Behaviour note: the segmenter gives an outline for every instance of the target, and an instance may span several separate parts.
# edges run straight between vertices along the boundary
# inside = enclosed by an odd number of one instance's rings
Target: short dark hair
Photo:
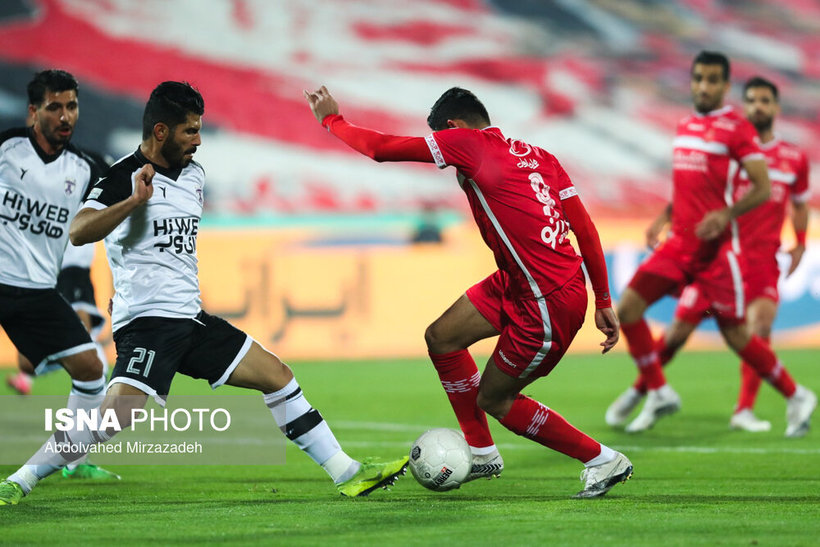
[[[66,71],[54,69],[49,69],[36,73],[27,86],[28,101],[30,105],[39,106],[44,102],[47,91],[58,92],[73,90],[79,95],[79,87],[78,82],[74,76]]]
[[[746,81],[743,88],[743,97],[745,97],[747,91],[751,88],[765,87],[770,89],[776,102],[779,101],[779,95],[777,86],[769,80],[759,76],[754,76]]]
[[[143,116],[143,140],[147,139],[152,135],[154,124],[163,123],[172,129],[177,125],[185,121],[189,113],[201,116],[204,112],[204,101],[200,93],[187,82],[166,81],[159,84],[152,92],[146,104]]]
[[[702,50],[704,51],[699,52],[692,62],[691,71],[693,71],[696,64],[713,65],[720,65],[722,68],[723,77],[725,81],[728,81],[730,77],[730,63],[727,57],[723,53],[712,51]]]
[[[437,131],[447,128],[447,120],[460,119],[472,125],[490,125],[490,119],[485,107],[473,93],[463,88],[453,87],[443,93],[433,106],[427,120],[428,125],[432,130]]]

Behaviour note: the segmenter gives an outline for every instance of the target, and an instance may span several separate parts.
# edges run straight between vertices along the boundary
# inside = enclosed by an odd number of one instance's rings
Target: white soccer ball
[[[472,457],[470,449],[461,432],[446,428],[436,428],[427,431],[415,440],[410,451],[409,460],[409,466],[412,474],[420,485],[431,490],[438,491],[445,491],[458,488],[470,473],[472,462]]]

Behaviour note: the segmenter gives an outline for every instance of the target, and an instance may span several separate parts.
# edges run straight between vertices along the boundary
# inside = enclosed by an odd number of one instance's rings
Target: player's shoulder
[[[779,139],[774,150],[777,156],[783,158],[793,160],[802,160],[807,157],[806,152],[796,144],[787,140]]]
[[[710,114],[708,117],[712,127],[716,129],[724,130],[728,132],[749,131],[756,135],[754,127],[740,112],[731,105],[727,105]]]
[[[27,129],[24,127],[16,127],[3,130],[0,134],[0,147],[8,141],[15,139],[23,138],[27,138]]]
[[[203,178],[205,177],[205,171],[203,166],[198,162],[194,160],[191,160],[188,165],[197,175]]]
[[[127,181],[130,186],[133,173],[141,168],[143,164],[136,155],[133,153],[123,157],[118,160],[106,170],[103,179],[104,182],[116,182]]]

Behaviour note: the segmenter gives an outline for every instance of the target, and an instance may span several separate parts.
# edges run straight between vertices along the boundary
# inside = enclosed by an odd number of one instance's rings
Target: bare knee
[[[427,348],[430,353],[435,354],[444,354],[466,348],[459,347],[452,338],[446,335],[445,329],[441,328],[440,324],[437,320],[427,327],[424,335]]]
[[[647,306],[643,300],[634,290],[627,288],[624,293],[618,305],[617,313],[621,323],[626,325],[634,323],[641,319]]]
[[[508,414],[515,399],[490,395],[480,390],[477,396],[477,405],[485,412],[500,421]]]
[[[751,338],[747,326],[744,324],[724,324],[719,326],[723,337],[727,344],[736,352],[742,351],[748,344]]]
[[[242,359],[237,367],[231,374],[226,383],[229,385],[258,390],[265,394],[277,391],[283,388],[292,380],[294,376],[290,368],[275,355],[264,348],[257,343],[253,343],[249,351]]]
[[[753,326],[753,330],[754,334],[765,340],[769,340],[771,336],[772,328],[771,324],[758,324]]]
[[[97,355],[96,350],[89,350],[65,358],[61,360],[62,365],[67,371],[73,380],[82,381],[91,381],[96,380],[103,376],[103,365]]]

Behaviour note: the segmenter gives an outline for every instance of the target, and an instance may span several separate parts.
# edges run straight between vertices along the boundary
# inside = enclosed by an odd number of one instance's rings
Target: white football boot
[[[678,394],[667,384],[659,389],[649,391],[644,406],[639,414],[625,429],[626,432],[631,433],[641,432],[650,429],[659,418],[676,413],[681,407],[681,400]]]
[[[787,427],[784,436],[792,438],[805,436],[808,431],[811,416],[817,405],[818,400],[816,394],[804,386],[798,385],[794,394],[787,401],[787,410],[786,414],[787,422]]]
[[[591,498],[603,496],[616,484],[626,482],[633,475],[633,466],[629,459],[623,454],[616,452],[616,457],[609,462],[586,468],[581,474],[581,481],[584,482],[584,489],[576,494],[573,498]]]
[[[730,429],[737,430],[741,430],[749,432],[768,432],[771,428],[771,423],[766,420],[762,420],[756,417],[751,409],[745,408],[733,414],[729,423]]]
[[[608,408],[605,415],[605,420],[607,424],[613,427],[622,426],[627,420],[629,416],[638,405],[645,395],[631,386],[627,390],[620,395]]]

